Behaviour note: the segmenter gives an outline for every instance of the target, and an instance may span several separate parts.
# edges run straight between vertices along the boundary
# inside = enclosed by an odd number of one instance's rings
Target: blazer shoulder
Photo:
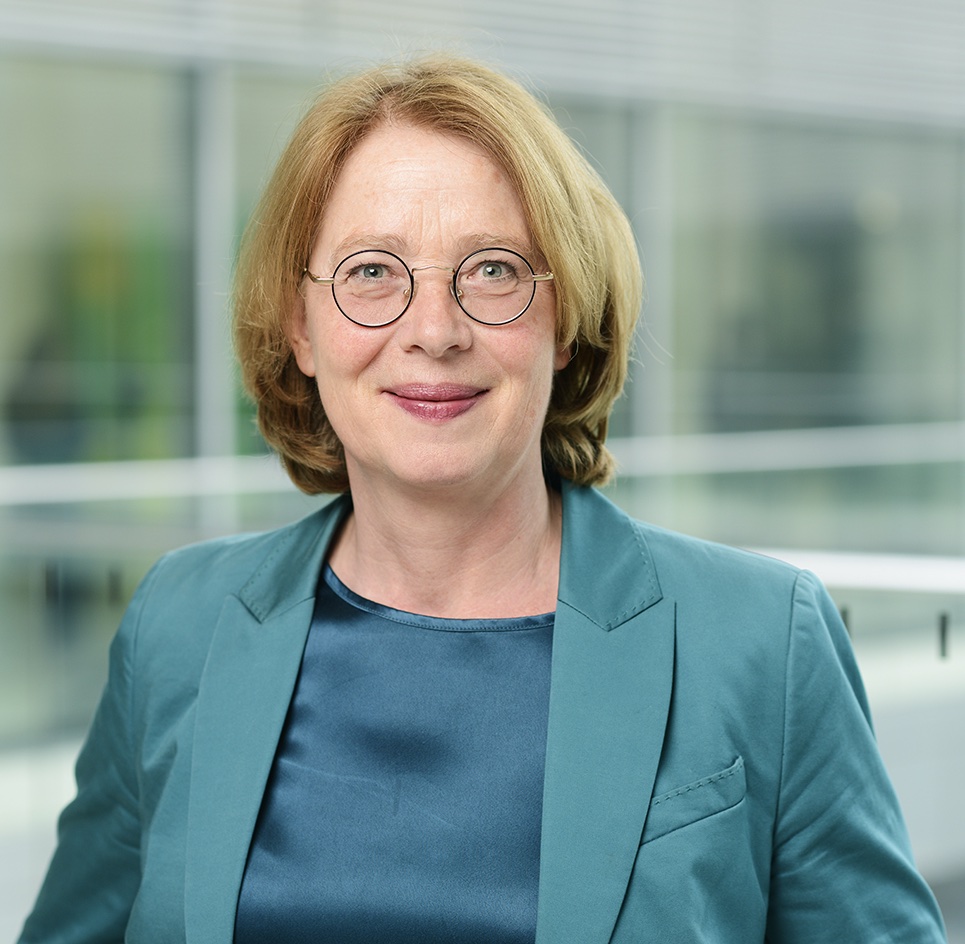
[[[769,583],[791,588],[802,572],[788,563],[750,551],[683,534],[633,517],[597,490],[564,483],[564,512],[573,524],[582,557],[591,552],[612,565],[615,556],[637,559],[637,568],[654,567],[664,593],[671,593],[671,587],[683,586],[689,589],[695,581]]]
[[[732,619],[747,624],[751,613],[771,621],[786,618],[801,571],[786,563],[744,550],[685,535],[633,518],[595,489],[566,485],[564,489],[563,558],[561,562],[561,597],[602,626],[611,626],[614,613],[621,619],[645,610],[664,597],[672,600],[680,613],[696,613],[715,626]]]
[[[680,580],[707,580],[728,584],[761,586],[768,585],[787,591],[791,590],[801,577],[802,571],[789,563],[749,550],[683,534],[651,524],[633,519],[633,524],[639,529],[643,539],[651,549],[661,582],[677,584]]]
[[[676,601],[678,632],[741,651],[763,652],[762,647],[781,663],[788,659],[793,635],[820,640],[836,653],[835,660],[850,665],[853,660],[846,631],[836,605],[820,579],[811,572],[758,553],[687,536],[650,525],[639,524],[652,552],[662,592]]]

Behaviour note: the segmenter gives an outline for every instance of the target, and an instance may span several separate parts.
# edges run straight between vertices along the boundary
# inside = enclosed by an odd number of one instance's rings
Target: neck
[[[428,615],[455,618],[497,618],[539,614],[555,611],[558,582],[562,511],[561,497],[546,486],[541,475],[484,497],[460,489],[448,494],[352,489],[354,511],[337,538],[330,557],[330,564],[343,583],[361,596],[395,608]]]

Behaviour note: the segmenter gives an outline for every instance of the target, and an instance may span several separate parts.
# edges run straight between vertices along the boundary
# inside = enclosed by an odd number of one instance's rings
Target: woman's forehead
[[[520,252],[532,252],[532,238],[520,197],[503,168],[480,146],[461,138],[413,126],[386,125],[375,130],[352,150],[335,182],[324,211],[317,244],[332,257],[375,246],[404,255],[426,249],[465,254],[485,246],[503,245]]]

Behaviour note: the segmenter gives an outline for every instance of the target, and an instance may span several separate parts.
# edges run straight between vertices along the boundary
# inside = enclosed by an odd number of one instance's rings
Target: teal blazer
[[[935,901],[913,866],[901,814],[875,745],[859,674],[835,607],[814,577],[772,560],[677,535],[631,520],[596,491],[565,486],[559,598],[554,631],[539,880],[537,944],[825,942],[939,942],[945,939]],[[109,681],[77,766],[78,796],[60,818],[58,851],[21,941],[230,944],[246,856],[311,621],[316,584],[328,544],[349,503],[343,498],[280,532],[210,542],[175,552],[158,562],[137,591],[111,649]]]

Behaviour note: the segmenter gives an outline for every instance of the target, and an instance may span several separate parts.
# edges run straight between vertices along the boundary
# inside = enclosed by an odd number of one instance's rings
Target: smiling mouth
[[[411,415],[428,420],[446,420],[461,415],[474,407],[489,389],[470,385],[448,383],[436,384],[411,383],[387,389],[385,392],[404,410]]]

